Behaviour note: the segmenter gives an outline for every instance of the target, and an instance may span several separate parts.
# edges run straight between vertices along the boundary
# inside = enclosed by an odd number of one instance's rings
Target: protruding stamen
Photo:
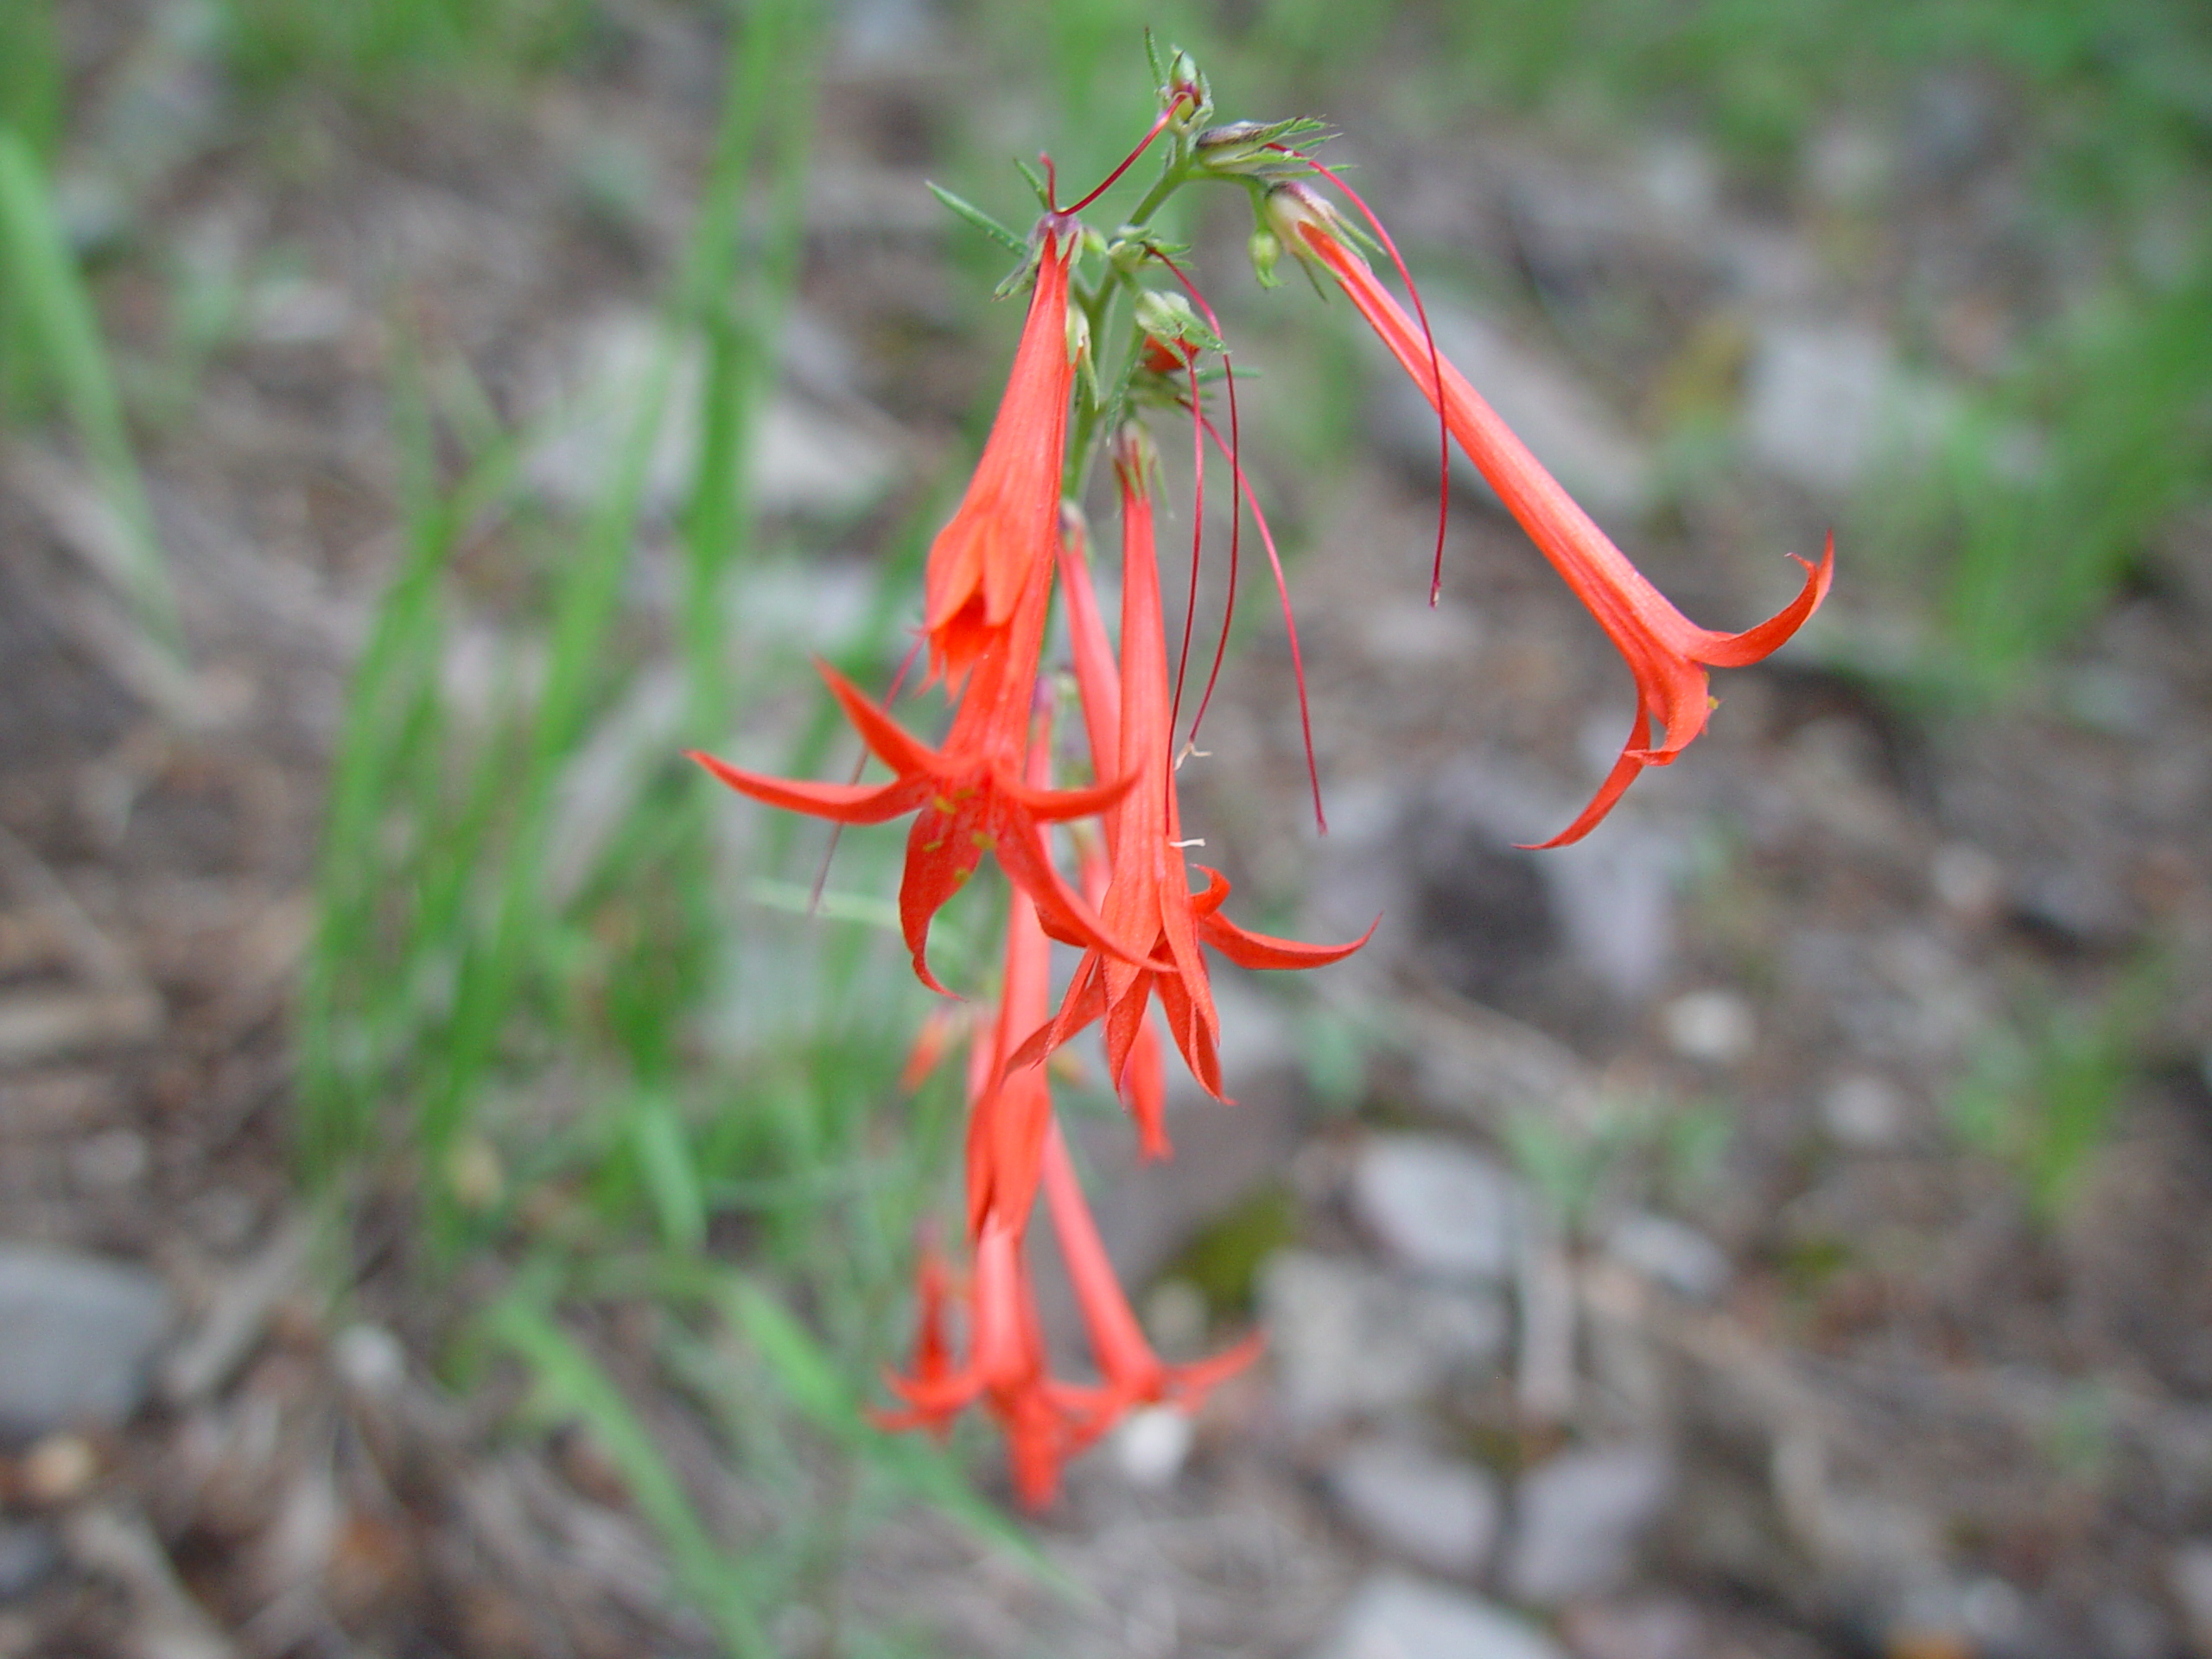
[[[1195,741],[1223,667],[1234,614],[1240,565],[1242,504],[1244,488],[1240,467],[1236,463],[1241,454],[1241,430],[1233,365],[1224,351],[1222,362],[1230,417],[1230,455],[1232,464],[1231,531],[1228,580],[1224,613],[1216,652],[1188,736]],[[1217,315],[1190,276],[1165,255],[1156,255],[1178,279],[1204,315],[1217,340],[1223,337]],[[1195,387],[1192,400],[1194,415],[1199,409]]]
[[[1448,512],[1450,433],[1444,414],[1444,385],[1440,356],[1421,296],[1392,237],[1366,202],[1338,173],[1313,157],[1287,146],[1277,144],[1268,146],[1309,166],[1336,186],[1357,207],[1392,261],[1412,300],[1427,344],[1440,421],[1439,530],[1433,568],[1430,601],[1433,607],[1439,604]]]
[[[1179,86],[1167,106],[1133,150],[1092,190],[1077,201],[1062,211],[1071,214],[1081,212],[1114,185],[1141,156],[1147,148],[1170,123],[1186,99],[1195,99],[1195,92],[1188,86]]]
[[[1313,745],[1302,656],[1287,584],[1287,580],[1274,538],[1257,499],[1246,483],[1243,491],[1268,556],[1282,607],[1297,693],[1302,734],[1318,830],[1325,836],[1327,827],[1318,776],[1318,765]],[[1224,456],[1231,454],[1217,429],[1200,416],[1206,431]],[[1241,466],[1232,459],[1232,467],[1242,482]]]

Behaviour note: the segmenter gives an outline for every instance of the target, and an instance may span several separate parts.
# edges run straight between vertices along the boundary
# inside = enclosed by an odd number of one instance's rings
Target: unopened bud
[[[1147,289],[1138,295],[1135,308],[1136,325],[1146,334],[1163,340],[1179,341],[1187,336],[1197,320],[1187,300],[1180,295]]]
[[[1163,343],[1220,351],[1226,346],[1198,315],[1185,295],[1171,290],[1147,290],[1140,294],[1135,308],[1136,325],[1145,334]],[[1185,353],[1182,360],[1188,361],[1189,353]]]
[[[1116,473],[1128,490],[1139,496],[1148,493],[1147,481],[1149,473],[1158,465],[1157,451],[1148,432],[1138,423],[1132,421],[1124,423],[1116,434],[1112,447],[1112,459]]]
[[[1278,185],[1268,190],[1264,200],[1265,228],[1296,251],[1303,251],[1304,239],[1300,232],[1312,226],[1334,236],[1337,216],[1332,206],[1300,182],[1293,181]]]
[[[1271,289],[1280,285],[1281,280],[1276,274],[1276,267],[1283,251],[1281,239],[1264,225],[1255,228],[1248,241],[1248,253],[1256,278],[1262,288]]]
[[[1319,262],[1319,241],[1325,240],[1344,250],[1355,260],[1360,257],[1348,246],[1344,224],[1331,204],[1296,181],[1277,185],[1267,192],[1254,239],[1255,269],[1261,269],[1256,245],[1260,235],[1268,236],[1279,249],[1294,254],[1311,279]]]

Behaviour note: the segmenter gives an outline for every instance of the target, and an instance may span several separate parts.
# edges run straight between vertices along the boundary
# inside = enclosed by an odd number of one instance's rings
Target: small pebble
[[[388,1328],[365,1322],[350,1325],[337,1333],[331,1344],[331,1358],[337,1373],[347,1386],[361,1395],[375,1397],[389,1396],[404,1380],[406,1360],[403,1346]]]
[[[144,1175],[151,1161],[145,1137],[129,1128],[114,1128],[88,1137],[71,1147],[67,1162],[73,1182],[81,1189],[109,1192],[131,1186]]]
[[[1656,1283],[1693,1300],[1711,1300],[1726,1288],[1733,1267],[1726,1253],[1704,1234],[1681,1222],[1646,1212],[1633,1211],[1622,1215],[1606,1233],[1606,1250],[1617,1260]]]
[[[1160,1404],[1133,1413],[1116,1429],[1114,1440],[1115,1458],[1125,1478],[1134,1486],[1145,1490],[1164,1490],[1181,1471],[1191,1450],[1194,1432],[1191,1416],[1178,1408]]]
[[[47,1435],[32,1446],[23,1457],[19,1470],[22,1491],[30,1500],[41,1504],[60,1504],[75,1498],[89,1487],[98,1470],[98,1459],[90,1444],[76,1433],[63,1433]]]
[[[1749,1054],[1756,1040],[1756,1024],[1751,1007],[1741,995],[1732,991],[1713,989],[1688,993],[1669,1002],[1661,1013],[1662,1032],[1670,1048],[1685,1058],[1717,1065],[1733,1064]]]
[[[1971,844],[1952,842],[1939,848],[1929,862],[1929,880],[1936,899],[1948,910],[1969,921],[1984,921],[1993,918],[2004,902],[2005,886],[2002,868],[1988,853]]]
[[[1904,1103],[1897,1089],[1885,1079],[1872,1073],[1849,1073],[1836,1078],[1821,1100],[1822,1122],[1828,1134],[1840,1146],[1856,1150],[1880,1150],[1896,1145],[1904,1126]]]

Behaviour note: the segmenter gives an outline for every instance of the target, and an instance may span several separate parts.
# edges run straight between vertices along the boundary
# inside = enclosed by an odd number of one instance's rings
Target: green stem
[[[1147,227],[1150,218],[1189,177],[1192,156],[1189,140],[1179,134],[1175,138],[1173,153],[1169,163],[1132,213],[1127,223],[1140,231]]]

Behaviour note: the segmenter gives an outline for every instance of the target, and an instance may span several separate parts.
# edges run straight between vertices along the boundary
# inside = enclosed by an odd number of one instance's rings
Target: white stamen
[[[1172,848],[1180,849],[1196,847],[1203,848],[1206,844],[1204,838],[1191,838],[1184,840],[1172,840],[1167,844]]]

